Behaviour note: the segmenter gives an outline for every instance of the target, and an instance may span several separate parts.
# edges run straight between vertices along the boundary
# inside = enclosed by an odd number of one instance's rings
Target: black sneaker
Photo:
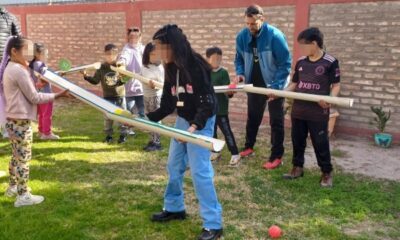
[[[150,152],[153,151],[158,151],[162,150],[161,144],[152,143],[147,149],[146,147],[146,151]]]
[[[221,238],[223,234],[223,229],[211,229],[203,228],[202,232],[198,238],[198,240],[213,240]]]
[[[153,142],[151,141],[150,140],[144,148],[143,146],[143,150],[146,151],[147,151],[147,149],[153,145]]]
[[[120,135],[118,142],[118,144],[121,144],[126,142],[126,136],[124,135]]]
[[[112,143],[113,141],[113,137],[109,135],[107,136],[106,137],[104,141],[106,143]]]
[[[186,219],[186,213],[185,211],[177,212],[169,212],[165,210],[161,211],[163,212],[156,213],[152,215],[151,220],[154,222],[166,222],[172,220],[182,220]]]

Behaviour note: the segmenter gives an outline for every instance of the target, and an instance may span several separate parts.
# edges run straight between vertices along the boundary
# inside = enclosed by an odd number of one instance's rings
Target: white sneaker
[[[22,195],[17,196],[17,199],[14,204],[15,207],[19,207],[32,205],[39,204],[44,201],[44,197],[42,196],[37,195],[33,195],[29,192],[27,192]]]
[[[221,153],[217,152],[212,152],[210,159],[211,161],[215,161],[219,159],[221,157]]]
[[[61,138],[59,136],[52,133],[48,134],[50,135],[46,135],[42,134],[40,137],[41,140],[57,140]]]
[[[240,162],[241,157],[239,156],[241,155],[232,155],[229,165],[230,163],[230,166],[238,166]]]
[[[17,194],[17,187],[16,185],[14,186],[9,186],[6,191],[4,195],[7,197],[13,197],[17,196],[18,192]]]
[[[130,128],[127,134],[130,136],[134,136],[137,134],[131,129]]]
[[[14,197],[18,195],[18,192],[16,184],[15,186],[9,186],[6,191],[4,195],[7,197]],[[28,192],[31,192],[31,188],[29,186],[27,189]]]
[[[2,134],[1,132],[3,139],[8,139],[9,137],[9,136],[8,132],[4,130],[3,132],[2,130]]]

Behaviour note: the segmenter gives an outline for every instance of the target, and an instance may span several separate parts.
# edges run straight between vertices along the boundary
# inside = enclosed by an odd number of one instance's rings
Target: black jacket
[[[111,71],[110,65],[106,63],[102,63],[100,69],[96,70],[94,76],[84,76],[84,79],[90,83],[94,85],[101,83],[104,98],[121,98],[125,96],[125,88],[124,83],[122,83],[119,79],[117,74],[112,70]],[[115,81],[116,85],[112,86],[108,85],[107,82],[108,80]]]
[[[9,36],[14,35],[22,35],[21,32],[19,24],[17,18],[6,10],[5,8],[0,6],[0,53],[0,57],[2,57],[7,39]]]
[[[217,108],[216,96],[211,81],[211,71],[207,70],[194,60],[189,65],[188,73],[190,74],[190,79],[188,79],[181,69],[180,72],[179,87],[176,86],[176,78],[177,68],[175,64],[169,64],[165,69],[172,69],[169,74],[166,72],[160,108],[155,111],[148,114],[147,117],[151,120],[157,122],[173,112],[177,107],[177,114],[191,124],[196,124],[198,131],[204,128],[208,119],[209,118],[216,114]],[[178,91],[179,93],[179,101],[183,102],[184,106],[177,106],[178,98]]]

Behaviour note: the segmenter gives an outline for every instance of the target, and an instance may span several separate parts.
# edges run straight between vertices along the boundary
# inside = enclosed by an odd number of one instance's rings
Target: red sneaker
[[[254,150],[251,148],[248,148],[244,149],[241,153],[240,151],[240,156],[243,157],[247,157],[253,155],[254,155]]]
[[[282,159],[276,158],[278,159],[276,159],[271,162],[272,161],[267,161],[263,166],[264,169],[271,170],[276,168],[282,165],[283,163]]]

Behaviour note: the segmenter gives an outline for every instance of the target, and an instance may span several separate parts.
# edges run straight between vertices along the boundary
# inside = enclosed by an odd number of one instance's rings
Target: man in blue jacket
[[[239,32],[236,39],[236,56],[235,60],[236,76],[234,82],[237,83],[243,81],[247,84],[252,84],[257,87],[271,88],[281,90],[287,85],[291,64],[291,58],[285,36],[280,30],[264,22],[263,9],[257,5],[252,5],[247,8],[245,12],[245,20],[247,27]],[[259,127],[262,121],[265,109],[268,103],[271,132],[271,154],[269,160],[262,166],[267,169],[274,169],[282,164],[282,158],[284,151],[283,143],[284,137],[284,112],[283,110],[284,98],[278,98],[256,94],[248,93],[248,113],[246,129],[246,140],[244,150],[240,153],[243,158],[254,154],[253,148],[255,144]]]

